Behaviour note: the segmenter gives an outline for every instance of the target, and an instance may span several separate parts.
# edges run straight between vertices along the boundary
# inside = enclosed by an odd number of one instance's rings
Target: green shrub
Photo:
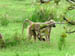
[[[47,21],[54,18],[52,17],[54,16],[51,12],[50,14],[51,11],[49,9],[42,6],[43,7],[40,6],[36,7],[33,13],[31,18],[29,19],[36,22],[39,21],[43,21],[41,22]]]
[[[16,1],[26,1],[24,0],[13,0]]]
[[[35,10],[34,10],[30,19],[31,20],[37,22],[37,21],[42,22],[47,21],[52,19],[56,21],[61,21],[62,17],[60,16],[64,14],[64,10],[63,12],[59,12],[59,9],[55,6],[54,5],[50,6],[45,4],[41,5],[39,5],[35,7]]]
[[[66,39],[64,39],[68,36],[67,35],[66,33],[62,33],[58,43],[58,47],[60,51],[61,50],[65,48],[65,43]]]
[[[22,33],[15,32],[12,36],[12,38],[8,39],[6,39],[6,47],[16,46],[17,45],[23,42],[24,42],[25,39],[24,38],[21,34]]]
[[[16,42],[20,42],[24,39],[22,35],[20,34],[21,33],[15,32],[13,36],[13,40]]]
[[[3,26],[7,26],[9,24],[9,20],[4,16],[1,16],[0,19],[0,24]]]

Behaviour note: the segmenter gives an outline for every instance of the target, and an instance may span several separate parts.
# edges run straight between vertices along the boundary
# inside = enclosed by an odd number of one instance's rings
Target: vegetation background
[[[6,47],[4,48],[0,48],[0,56],[61,56],[59,55],[64,56],[71,56],[75,55],[75,33],[71,34],[68,34],[67,38],[66,39],[66,44],[64,48],[62,48],[64,49],[60,51],[58,47],[58,44],[59,40],[61,37],[62,32],[65,32],[64,28],[62,27],[67,26],[67,28],[71,27],[72,30],[74,28],[75,30],[75,26],[72,27],[72,26],[62,24],[60,25],[56,25],[56,28],[53,28],[51,35],[51,40],[50,44],[46,42],[43,42],[39,41],[35,43],[34,44],[33,40],[31,41],[27,41],[27,27],[24,32],[24,36],[21,35],[22,28],[22,24],[25,19],[29,19],[35,22],[42,22],[47,21],[51,19],[53,19],[57,21],[63,21],[62,17],[65,13],[65,17],[69,18],[71,20],[75,20],[75,10],[72,10],[68,11],[67,9],[71,4],[65,0],[61,0],[59,4],[60,5],[55,5],[54,0],[53,0],[49,3],[45,4],[41,4],[37,2],[39,1],[31,0],[0,0],[0,34],[1,32],[3,36],[6,44]]]

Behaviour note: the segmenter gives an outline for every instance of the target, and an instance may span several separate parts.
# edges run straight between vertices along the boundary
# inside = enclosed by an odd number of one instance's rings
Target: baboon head
[[[46,41],[46,39],[44,38],[37,38],[41,41]]]
[[[47,23],[50,24],[51,27],[56,27],[56,22],[53,20],[51,20]]]

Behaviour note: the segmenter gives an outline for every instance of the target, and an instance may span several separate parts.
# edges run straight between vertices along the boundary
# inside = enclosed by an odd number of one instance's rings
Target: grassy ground
[[[35,43],[32,41],[27,41],[26,39],[27,37],[26,28],[24,34],[25,34],[23,39],[21,35],[22,26],[22,22],[19,21],[21,21],[25,18],[26,18],[33,12],[35,8],[33,7],[32,9],[32,6],[28,0],[24,1],[7,0],[6,0],[0,0],[0,17],[2,17],[4,15],[8,15],[7,18],[10,22],[8,25],[9,26],[4,26],[0,25],[0,34],[1,32],[6,42],[6,48],[0,49],[0,56],[61,56],[59,55],[64,56],[75,56],[75,33],[73,34],[69,34],[67,38],[66,39],[66,45],[61,52],[58,48],[58,43],[60,36],[64,31],[63,26],[65,25],[56,25],[56,28],[53,28],[51,35],[51,40],[50,44],[46,42],[42,42],[38,41]],[[75,13],[74,15],[75,10],[74,10],[70,12],[68,12],[67,17],[70,16],[70,18],[74,19],[75,15],[74,17]],[[65,1],[64,5],[61,6],[59,10],[58,11],[60,10],[61,11],[60,14],[64,12],[61,12],[66,10],[61,8],[63,7],[62,6],[65,6],[65,9],[68,5],[67,1],[66,3]],[[51,2],[51,4],[50,7],[52,4]],[[62,2],[61,4],[63,4]],[[1,18],[0,20],[2,20]],[[17,36],[18,34],[18,38]]]
[[[5,27],[0,26],[0,31],[3,35],[6,41],[6,45],[7,43],[6,48],[1,49],[0,51],[0,55],[3,56],[10,56],[8,55],[14,56],[12,55],[17,56],[26,56],[24,55],[29,56],[35,56],[33,55],[38,56],[51,56],[49,55],[54,56],[61,56],[59,55],[64,56],[68,54],[71,55],[75,55],[75,47],[74,49],[75,45],[75,38],[74,40],[75,35],[73,34],[68,35],[68,37],[66,39],[66,44],[65,49],[64,47],[62,51],[61,52],[58,48],[58,43],[61,33],[62,35],[63,29],[63,25],[59,26],[61,25],[59,25],[58,24],[56,28],[53,28],[51,36],[51,43],[50,44],[46,42],[42,42],[38,41],[35,43],[32,41],[28,42],[26,39],[25,41],[26,37],[25,36],[27,36],[26,31],[25,29],[25,32],[24,40],[21,40],[21,41],[17,43],[17,41],[12,39],[16,38],[17,37],[13,37],[17,31],[20,35],[21,31],[21,28],[22,24],[18,23],[20,24],[16,23],[15,22],[15,26],[13,23],[11,23],[8,25],[9,26],[5,28]],[[12,28],[11,26],[12,24]],[[60,31],[59,29],[60,27]]]

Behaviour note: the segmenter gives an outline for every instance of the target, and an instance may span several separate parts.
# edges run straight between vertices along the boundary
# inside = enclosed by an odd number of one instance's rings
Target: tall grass
[[[48,21],[50,18],[51,20],[50,16],[50,12],[51,11],[47,10],[48,9],[40,6],[38,7],[36,7],[31,17],[31,20],[36,22],[39,21],[43,21],[41,22]]]
[[[4,15],[0,17],[0,22],[2,26],[7,26],[9,24],[9,20],[7,19],[6,15]]]
[[[34,7],[35,9],[32,14],[30,20],[31,20],[36,22],[37,21],[43,21],[41,22],[47,21],[52,19],[58,21],[62,21],[62,17],[67,11],[68,3],[67,6],[63,7],[63,5],[61,6],[62,5],[49,4],[42,4],[40,5],[41,4],[37,5],[38,6]]]

